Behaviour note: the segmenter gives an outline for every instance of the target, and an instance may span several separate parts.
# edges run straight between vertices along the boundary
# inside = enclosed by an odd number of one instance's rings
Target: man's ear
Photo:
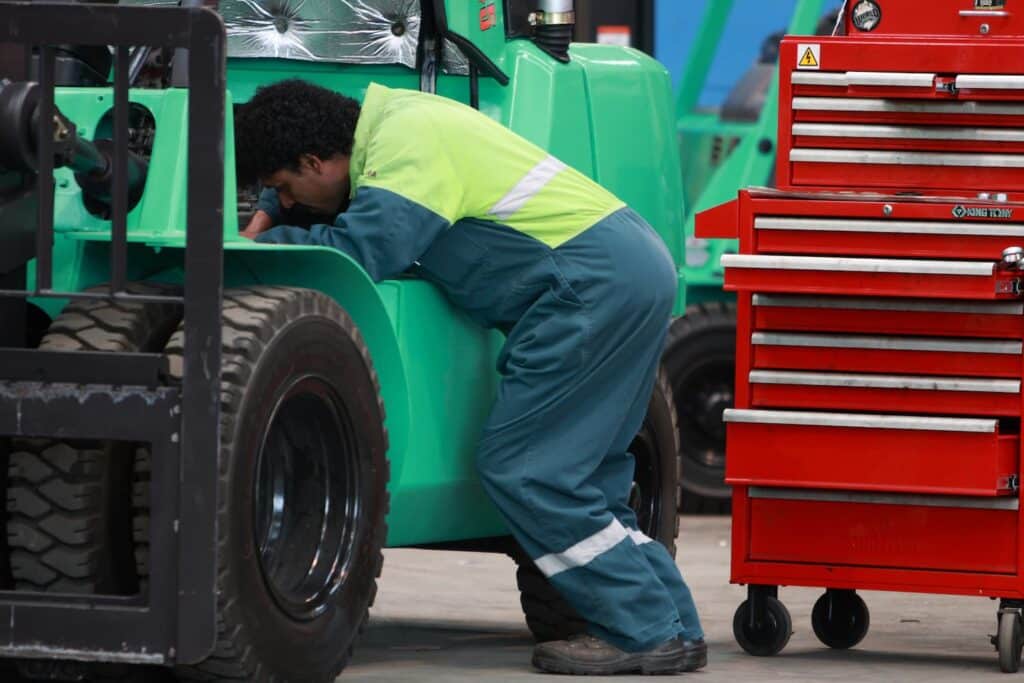
[[[311,154],[303,154],[300,158],[300,165],[309,168],[313,173],[320,174],[323,170],[323,163],[321,159],[315,155]]]

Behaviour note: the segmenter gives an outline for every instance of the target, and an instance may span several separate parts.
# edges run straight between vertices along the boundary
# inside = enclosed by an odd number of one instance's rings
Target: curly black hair
[[[338,154],[350,156],[360,108],[358,101],[330,90],[299,79],[290,79],[258,88],[251,100],[239,107],[235,116],[235,146],[237,174],[240,183],[251,183],[283,169],[297,170],[300,158],[307,153],[325,160]]]

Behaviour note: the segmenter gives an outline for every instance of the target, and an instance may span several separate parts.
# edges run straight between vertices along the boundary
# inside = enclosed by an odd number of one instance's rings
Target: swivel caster
[[[739,606],[734,614],[733,627],[734,635],[739,645],[748,653],[755,656],[773,656],[782,651],[787,644],[792,633],[792,619],[788,610],[777,598],[763,591],[763,587],[750,587],[750,597]]]
[[[1020,608],[1010,608],[1000,607],[998,621],[998,632],[995,640],[998,653],[999,663],[1001,671],[1005,673],[1016,673],[1020,669],[1022,649],[1024,645],[1024,635],[1022,635],[1022,616]]]
[[[812,611],[812,626],[815,634],[822,643],[831,648],[838,649],[849,649],[860,643],[869,630],[870,620],[869,611],[863,599],[852,590],[836,590],[828,589],[816,602]]]

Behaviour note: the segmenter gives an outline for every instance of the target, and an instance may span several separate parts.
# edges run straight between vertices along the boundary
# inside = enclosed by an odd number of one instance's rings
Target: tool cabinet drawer
[[[748,291],[766,293],[823,294],[988,300],[1017,297],[1020,287],[1020,272],[999,269],[993,262],[910,260],[725,254],[720,262],[725,269],[725,289],[729,291]]]
[[[968,154],[953,152],[853,149],[793,148],[789,153],[790,182],[795,186],[821,186],[842,187],[850,182],[851,175],[856,175],[858,186],[869,188],[917,188],[938,189],[955,187],[956,177],[970,177],[971,187],[995,187],[1016,192],[1024,190],[1019,178],[1019,170],[1024,167],[1024,157],[1018,149],[1011,154],[984,153]],[[801,99],[801,104],[813,98]],[[1016,176],[1009,171],[1018,171]]]
[[[1013,574],[1017,569],[1018,517],[1016,498],[973,499],[969,498],[775,490],[750,488],[747,542],[745,552],[749,560],[806,564]]]
[[[1019,435],[1000,434],[996,419],[982,419],[729,409],[724,416],[727,427],[727,484],[746,485],[985,496],[1009,495],[1015,491],[1019,466]]]
[[[911,258],[982,259],[992,261],[1000,259],[1005,248],[1024,244],[1024,223],[973,223],[962,221],[888,220],[856,218],[777,216],[755,216],[754,221],[755,252],[765,254],[820,255]]]
[[[750,403],[753,408],[783,408],[862,411],[873,411],[896,408],[901,412],[947,415],[975,415],[1020,417],[1020,380],[953,377],[931,377],[915,375],[884,375],[763,370],[752,370],[749,374]]]
[[[836,297],[832,296],[804,296],[756,294],[751,297],[753,329],[767,331],[804,331],[893,335],[932,335],[1011,339],[1021,339],[1024,335],[1024,304],[1015,301],[981,302],[954,300]]]
[[[922,337],[756,332],[751,337],[753,367],[759,369],[812,370],[850,372],[930,374],[934,375],[1020,378],[1022,342],[1014,340],[957,339],[935,337]]]

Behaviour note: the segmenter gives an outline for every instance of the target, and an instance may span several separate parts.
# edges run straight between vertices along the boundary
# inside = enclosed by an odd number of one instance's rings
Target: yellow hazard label
[[[797,54],[797,69],[820,69],[821,60],[820,55],[821,44],[799,44]]]

